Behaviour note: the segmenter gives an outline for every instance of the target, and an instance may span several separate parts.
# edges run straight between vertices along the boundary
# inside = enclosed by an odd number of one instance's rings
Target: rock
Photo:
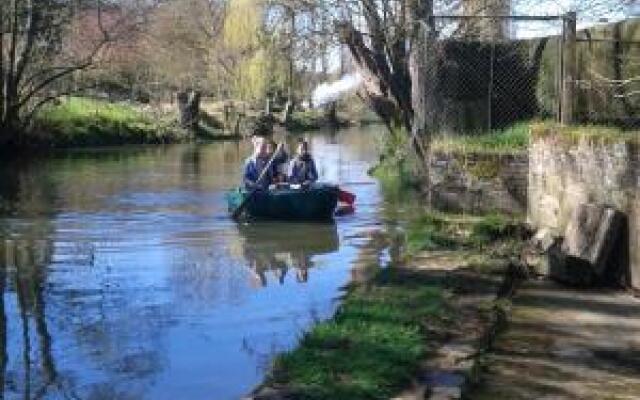
[[[610,279],[606,275],[609,265],[613,263],[613,249],[621,238],[621,233],[625,219],[623,214],[610,207],[592,204],[580,204],[574,211],[565,232],[565,237],[561,250],[563,259],[554,264],[551,270],[552,277],[557,280],[574,285],[587,286]]]
[[[521,256],[521,260],[528,268],[530,273],[535,276],[542,277],[547,277],[551,275],[551,272],[557,264],[562,262],[561,245],[562,239],[553,234],[548,228],[542,228],[536,232],[525,247]]]
[[[298,398],[296,395],[289,390],[285,388],[277,388],[266,386],[264,386],[257,389],[251,394],[242,398],[242,400],[292,400]]]
[[[540,251],[545,253],[558,241],[558,237],[552,233],[550,229],[546,228],[541,228],[543,229],[538,230],[532,238],[531,243]]]

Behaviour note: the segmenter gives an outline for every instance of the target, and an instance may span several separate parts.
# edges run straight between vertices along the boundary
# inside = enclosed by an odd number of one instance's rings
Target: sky
[[[625,0],[628,5],[624,13],[620,6],[622,0],[512,0],[513,4],[511,15],[540,16],[562,15],[572,10],[578,10],[578,29],[584,29],[597,25],[613,23],[633,16],[640,17],[640,0]],[[559,35],[562,29],[562,21],[531,21],[511,22],[511,39],[521,39]],[[339,62],[338,49],[335,48],[329,58],[330,70],[334,72],[338,70]],[[434,14],[452,14],[452,12],[440,12],[436,9]],[[446,33],[446,28],[441,30]]]
[[[572,10],[577,10],[578,24],[578,29],[583,29],[598,25],[616,22],[634,15],[640,16],[640,0],[627,0],[627,9],[620,8],[621,0],[540,0],[536,1],[526,0],[515,0],[512,15],[562,15]],[[513,31],[515,38],[521,38],[536,37],[561,34],[561,23],[539,23],[527,22],[525,23],[515,23]]]

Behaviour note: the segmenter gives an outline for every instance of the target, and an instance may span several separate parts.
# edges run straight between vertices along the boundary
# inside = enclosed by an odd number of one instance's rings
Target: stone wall
[[[431,198],[433,206],[437,209],[459,212],[467,212],[476,213],[497,211],[512,214],[525,214],[527,207],[527,192],[528,158],[526,154],[502,156],[498,155],[437,153],[432,156],[430,173],[433,186]]]
[[[610,143],[594,140],[582,139],[577,143],[569,143],[557,136],[533,139],[529,151],[528,221],[536,228],[546,227],[560,235],[564,232],[572,212],[577,205],[583,203],[595,203],[609,205],[625,213],[628,219],[628,254],[619,254],[621,258],[629,258],[629,283],[636,288],[640,288],[640,147],[634,143],[622,141]]]

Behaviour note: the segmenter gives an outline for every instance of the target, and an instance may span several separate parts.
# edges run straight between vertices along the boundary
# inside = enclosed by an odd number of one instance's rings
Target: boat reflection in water
[[[309,278],[309,270],[314,266],[313,257],[319,255],[331,253],[337,251],[339,247],[339,239],[336,223],[319,224],[280,222],[262,222],[258,223],[237,225],[240,238],[239,247],[236,251],[246,260],[253,273],[257,286],[267,286],[269,273],[281,284],[283,284],[291,269],[295,271],[295,280],[300,283],[306,283]]]

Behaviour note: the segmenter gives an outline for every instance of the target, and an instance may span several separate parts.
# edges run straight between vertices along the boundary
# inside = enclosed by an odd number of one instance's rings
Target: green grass
[[[317,130],[329,127],[329,122],[327,119],[323,110],[307,110],[305,111],[296,111],[292,113],[289,120],[286,124],[286,130],[293,132],[300,132]],[[341,126],[346,126],[350,123],[339,115],[338,118],[338,124]]]
[[[323,112],[315,110],[310,110],[308,111],[297,111],[292,113],[289,120],[286,125],[287,130],[292,131],[300,131],[317,130],[326,126],[326,120]]]
[[[635,143],[640,143],[640,130],[625,130],[615,127],[596,125],[580,125],[564,127],[553,121],[528,121],[515,124],[507,128],[486,133],[441,136],[433,139],[432,150],[437,151],[451,153],[472,154],[490,154],[501,155],[522,153],[527,150],[531,138],[555,137],[568,144],[574,144],[584,140],[595,142],[610,143],[623,141]]]
[[[615,127],[595,125],[581,125],[564,127],[554,122],[540,122],[531,125],[531,136],[534,138],[549,138],[551,137],[559,139],[561,143],[572,144],[576,144],[583,140],[604,143],[626,142],[640,144],[640,130],[625,130]]]
[[[422,362],[429,357],[430,351],[457,320],[454,303],[450,303],[452,293],[451,280],[414,269],[392,266],[378,271],[370,282],[351,286],[333,319],[319,323],[303,336],[297,348],[276,358],[270,375],[264,384],[271,387],[283,389],[289,398],[346,400],[373,399],[388,399],[407,386],[415,376]],[[517,251],[515,247],[501,246],[510,240],[515,243],[517,220],[495,214],[472,216],[458,214],[428,213],[413,221],[407,229],[407,254],[419,250],[474,250],[464,252],[469,258],[469,269],[495,274],[505,264],[497,261]]]
[[[499,240],[511,238],[518,230],[520,224],[516,219],[498,214],[490,214],[479,216],[473,216],[457,214],[450,214],[431,212],[409,223],[406,232],[406,248],[409,255],[421,251],[430,251],[446,249],[453,250],[481,249]]]
[[[298,348],[276,358],[271,378],[266,383],[276,386],[284,384],[296,399],[311,399],[355,400],[362,399],[387,399],[410,382],[428,350],[428,329],[445,323],[446,303],[444,290],[439,286],[427,281],[423,275],[391,268],[380,271],[370,285],[354,287],[350,290],[333,319],[318,324],[302,338]]]
[[[407,194],[414,194],[419,188],[421,180],[420,176],[423,171],[419,171],[422,163],[410,148],[408,141],[409,134],[402,128],[397,128],[382,137],[379,146],[381,153],[378,164],[369,170],[369,174],[377,178],[381,184],[383,189],[382,193],[387,201],[398,201],[407,197]]]
[[[178,140],[180,135],[176,130],[169,129],[170,124],[165,121],[159,121],[157,117],[143,112],[130,105],[122,103],[110,103],[105,101],[83,98],[72,97],[64,99],[58,104],[43,109],[37,117],[35,124],[36,138],[42,141],[49,142],[54,146],[112,145],[130,143],[164,143]]]
[[[388,159],[381,162],[368,172],[379,181],[382,187],[382,192],[386,200],[392,202],[401,200],[411,194],[419,188],[419,180],[416,174],[410,170],[407,160]]]
[[[450,135],[437,137],[433,140],[432,147],[434,151],[462,153],[497,154],[509,154],[518,153],[526,151],[529,141],[529,133],[531,122],[521,122],[506,128],[486,133],[471,134],[465,135]]]

